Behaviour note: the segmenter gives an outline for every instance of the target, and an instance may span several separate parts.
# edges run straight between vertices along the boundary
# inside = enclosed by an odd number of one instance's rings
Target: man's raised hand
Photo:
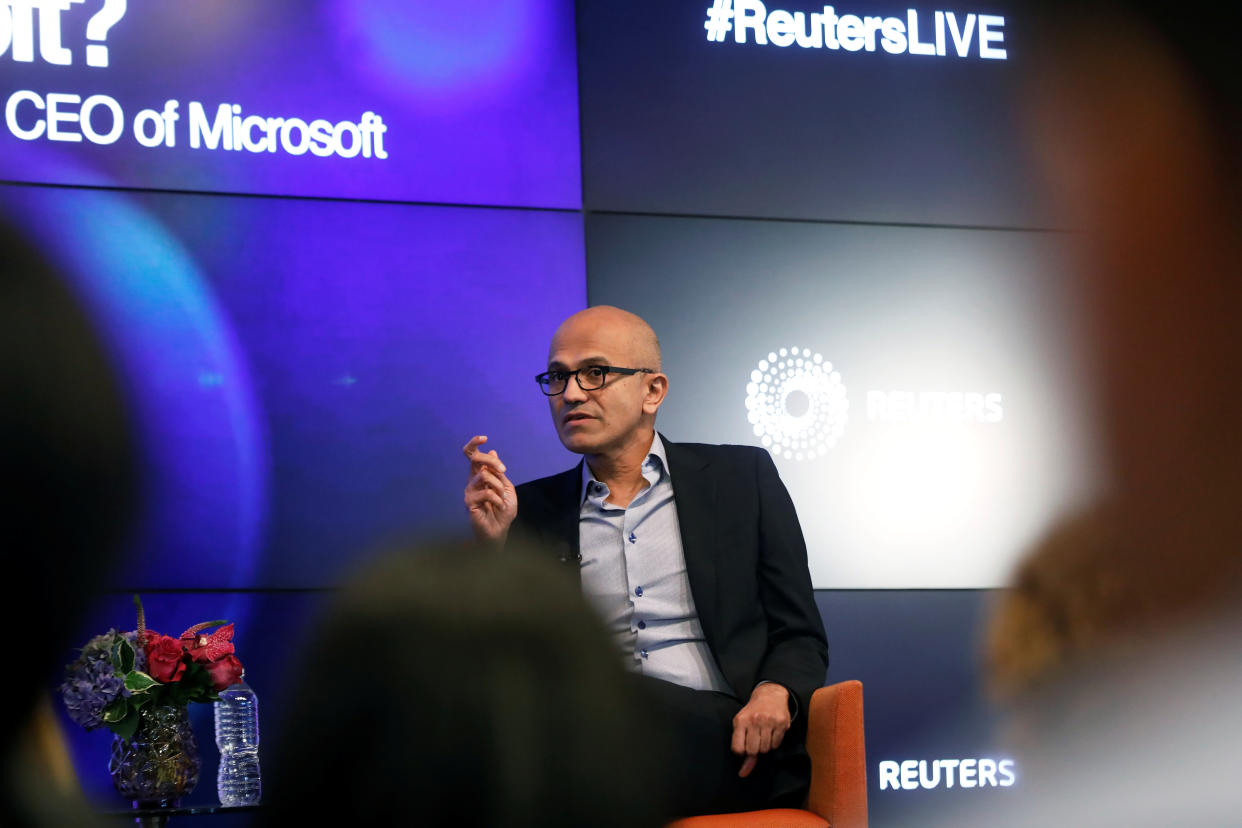
[[[470,474],[465,490],[465,503],[469,513],[472,528],[478,540],[502,544],[517,513],[517,498],[515,488],[505,474],[506,469],[495,451],[483,452],[478,447],[487,441],[487,436],[478,435],[472,438],[463,448],[463,452],[470,462]]]

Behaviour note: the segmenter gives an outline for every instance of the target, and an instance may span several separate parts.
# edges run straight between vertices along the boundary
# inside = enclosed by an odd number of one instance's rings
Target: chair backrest
[[[834,828],[866,828],[868,823],[863,703],[863,689],[860,681],[850,680],[820,688],[812,695],[808,723],[807,746],[812,766],[812,777],[807,806],[809,810],[827,819]]]

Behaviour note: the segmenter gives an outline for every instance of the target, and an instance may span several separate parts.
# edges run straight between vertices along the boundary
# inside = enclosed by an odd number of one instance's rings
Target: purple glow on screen
[[[242,348],[191,254],[152,215],[126,194],[106,191],[69,191],[10,186],[0,189],[0,211],[24,229],[61,269],[93,316],[122,375],[142,453],[144,507],[135,546],[139,554],[113,575],[117,582],[195,586],[208,572],[213,585],[244,586],[253,581],[266,507],[267,476],[265,435]]]
[[[338,34],[336,39],[344,64],[368,73],[381,83],[409,86],[414,94],[472,94],[475,88],[508,83],[538,65],[545,35],[537,4],[525,2],[496,3],[489,0],[459,0],[450,4],[413,4],[405,0],[375,0],[362,4],[348,0],[336,0],[329,15]]]
[[[60,15],[63,42],[72,64],[55,66],[39,58],[23,63],[0,51],[0,102],[7,107],[21,91],[37,97],[17,98],[11,123],[0,123],[0,178],[20,181],[262,194],[578,209],[581,205],[574,8],[571,0],[502,0],[370,2],[267,0],[244,4],[170,4],[131,0],[125,15],[107,32],[108,67],[85,66],[87,24],[98,9],[76,4]],[[89,120],[97,133],[107,133],[115,121],[121,130],[108,141],[50,139],[46,126],[49,94],[76,96],[74,102],[58,104],[60,132],[86,136],[75,119],[87,98],[100,94],[113,103],[93,106]],[[29,167],[32,156],[49,152],[63,157],[74,174],[41,179]],[[310,126],[321,120],[334,143],[312,139]],[[135,128],[144,110],[143,130],[154,145],[142,146]],[[174,102],[167,121],[157,117]]]
[[[57,189],[3,184],[0,207],[23,223],[70,277],[113,344],[138,412],[150,493],[145,531],[115,584],[129,588],[327,587],[378,546],[418,534],[465,534],[466,522],[461,495],[466,467],[460,448],[475,433],[487,433],[522,480],[561,470],[577,460],[560,448],[533,377],[545,364],[548,339],[561,319],[586,305],[582,218],[578,213]]]

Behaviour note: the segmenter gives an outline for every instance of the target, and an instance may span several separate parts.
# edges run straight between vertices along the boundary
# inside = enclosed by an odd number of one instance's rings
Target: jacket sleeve
[[[756,472],[760,510],[760,547],[758,561],[759,593],[767,623],[767,648],[757,674],[757,681],[772,681],[783,685],[795,696],[798,711],[808,711],[812,692],[824,684],[828,663],[828,644],[820,614],[814,600],[805,543],[793,503],[768,451],[756,450]]]

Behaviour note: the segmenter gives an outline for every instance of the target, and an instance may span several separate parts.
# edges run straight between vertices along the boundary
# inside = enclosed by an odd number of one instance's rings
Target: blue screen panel
[[[559,446],[533,376],[545,365],[547,342],[559,321],[585,304],[582,218],[576,213],[71,190],[10,185],[0,188],[0,212],[19,222],[63,270],[92,311],[124,373],[144,455],[147,503],[134,548],[113,582],[122,587],[313,587],[330,585],[365,549],[411,532],[462,532],[467,524],[461,496],[467,469],[460,447],[475,433],[487,433],[509,464],[534,477],[568,467],[575,459]]]
[[[580,206],[576,64],[572,3],[568,0],[372,0],[262,0],[258,2],[186,4],[131,0],[67,0],[63,3],[0,4],[0,96],[6,117],[0,129],[0,178],[21,181],[454,203],[575,208]]]
[[[639,0],[625,3],[583,3],[579,8],[585,203],[592,210],[1016,227],[1049,226],[1031,181],[1031,161],[1019,117],[1017,84],[1031,35],[1016,2],[977,2],[951,8],[865,0],[835,5],[788,0],[702,0],[696,1]]]

